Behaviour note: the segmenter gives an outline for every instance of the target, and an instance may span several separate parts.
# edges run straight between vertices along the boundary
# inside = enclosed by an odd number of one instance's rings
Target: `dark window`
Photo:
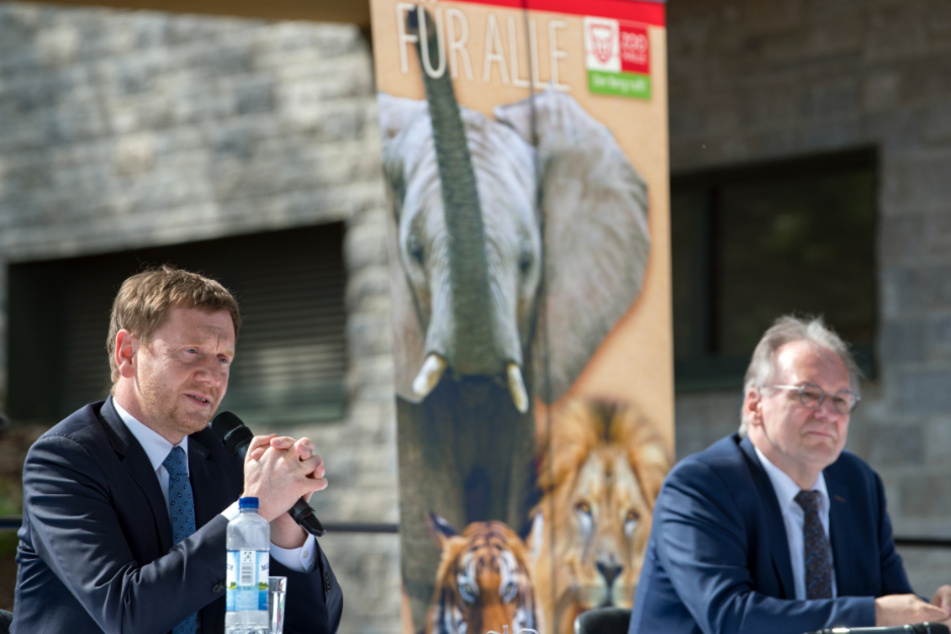
[[[11,264],[9,268],[8,385],[8,410],[14,420],[56,421],[87,402],[104,398],[110,387],[108,359],[105,346],[112,301],[122,280],[146,267],[165,263],[210,275],[223,283],[237,297],[244,317],[228,391],[221,408],[233,411],[248,423],[263,422],[286,424],[342,419],[346,403],[345,277],[342,252],[343,228],[340,223],[170,246],[54,261]]]
[[[789,313],[820,315],[852,346],[865,374],[874,375],[873,350],[877,308],[875,278],[876,154],[871,149],[682,175],[672,177],[671,229],[676,384],[678,389],[737,388],[757,340],[776,317]]]

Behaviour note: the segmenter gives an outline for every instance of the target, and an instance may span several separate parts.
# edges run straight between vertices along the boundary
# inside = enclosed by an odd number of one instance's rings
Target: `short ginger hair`
[[[167,320],[171,307],[195,308],[211,312],[227,310],[233,322],[236,338],[241,324],[241,317],[237,301],[227,289],[217,281],[199,274],[165,265],[157,268],[145,270],[126,279],[121,286],[113,303],[107,341],[112,383],[120,377],[115,357],[116,338],[119,331],[125,329],[143,342],[149,342],[154,334]]]

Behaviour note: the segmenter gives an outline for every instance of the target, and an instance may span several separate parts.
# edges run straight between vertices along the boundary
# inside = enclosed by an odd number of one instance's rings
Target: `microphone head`
[[[212,420],[211,425],[213,431],[223,443],[226,449],[243,460],[253,436],[251,431],[237,416],[230,412],[221,412]]]

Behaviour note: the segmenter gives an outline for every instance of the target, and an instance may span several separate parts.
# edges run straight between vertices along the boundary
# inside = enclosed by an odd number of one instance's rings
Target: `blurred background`
[[[0,2],[0,411],[0,516],[19,516],[20,466],[31,441],[66,414],[109,390],[105,339],[110,303],[121,280],[148,264],[172,263],[217,277],[237,294],[246,320],[225,408],[235,411],[256,431],[280,430],[312,437],[327,463],[332,486],[313,500],[322,521],[359,529],[332,531],[321,539],[348,598],[341,633],[400,631],[397,474],[384,202],[368,8],[285,2],[266,8],[208,4],[205,16],[178,12],[195,9],[157,0],[146,10]],[[697,451],[738,427],[742,374],[756,339],[777,315],[792,311],[820,314],[854,345],[867,376],[848,447],[869,461],[884,478],[893,521],[914,587],[925,596],[951,577],[951,465],[946,456],[951,447],[951,3],[941,0],[672,0],[667,4],[677,456]],[[13,608],[15,531],[0,529],[0,608]]]

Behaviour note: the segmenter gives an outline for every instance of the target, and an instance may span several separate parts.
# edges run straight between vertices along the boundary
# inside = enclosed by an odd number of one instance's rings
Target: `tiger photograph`
[[[442,553],[426,624],[426,634],[481,634],[492,632],[513,634],[536,631],[535,598],[528,568],[528,554],[525,544],[511,528],[499,521],[471,522],[460,534],[443,518],[431,513],[429,518],[430,534]]]

